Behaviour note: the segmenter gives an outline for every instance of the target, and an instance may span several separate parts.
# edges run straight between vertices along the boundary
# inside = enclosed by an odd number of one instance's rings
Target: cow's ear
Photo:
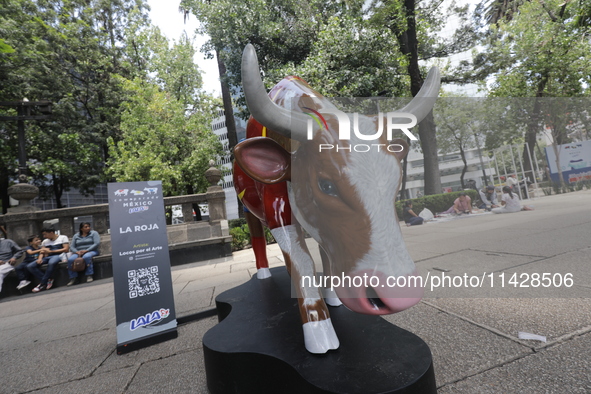
[[[390,143],[394,145],[398,145],[402,146],[402,149],[398,152],[395,153],[395,156],[399,159],[397,160],[401,161],[406,157],[409,152],[409,147],[408,143],[404,140],[398,138],[391,141]],[[397,146],[398,149],[393,149],[396,150],[400,150]]]
[[[254,137],[245,140],[235,146],[234,151],[234,155],[236,162],[245,173],[254,180],[267,184],[273,184],[291,179],[291,157],[289,153],[275,141],[269,138],[263,137]]]

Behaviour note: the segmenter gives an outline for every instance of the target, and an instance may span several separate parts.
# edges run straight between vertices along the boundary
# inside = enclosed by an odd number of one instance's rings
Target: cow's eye
[[[334,183],[329,180],[325,179],[319,179],[318,184],[320,190],[325,194],[332,196],[338,196],[338,192],[337,188]]]

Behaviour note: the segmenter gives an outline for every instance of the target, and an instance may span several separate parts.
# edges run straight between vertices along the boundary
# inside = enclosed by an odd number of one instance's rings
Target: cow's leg
[[[271,277],[266,252],[266,242],[263,225],[259,219],[250,212],[245,212],[245,216],[250,233],[252,246],[255,256],[257,271],[257,279],[264,279]]]
[[[342,303],[338,297],[333,289],[329,287],[323,288],[323,293],[326,304],[336,307],[342,305]],[[319,250],[322,262],[323,268],[323,275],[326,277],[331,277],[332,274],[330,266],[330,261],[327,254],[321,246],[319,246]],[[332,281],[328,281],[328,283],[332,283]]]
[[[296,225],[288,225],[283,227],[274,228],[271,231],[284,254],[286,259],[286,264],[290,269],[290,275],[298,296],[298,304],[303,325],[305,344],[306,349],[312,353],[322,354],[331,349],[338,349],[339,341],[334,330],[327,307],[320,293],[320,289],[312,285],[315,273],[314,263],[307,248],[302,230]]]

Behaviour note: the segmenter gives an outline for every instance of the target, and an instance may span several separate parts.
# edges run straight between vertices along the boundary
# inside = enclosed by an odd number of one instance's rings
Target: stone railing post
[[[95,213],[92,215],[93,219],[93,229],[99,233],[99,234],[103,234],[107,233],[108,226],[107,225],[107,217],[108,213]]]
[[[19,205],[15,207],[8,208],[8,213],[19,213],[34,212],[38,210],[37,208],[31,205],[31,201],[38,196],[39,190],[36,186],[25,183],[19,183],[9,187],[7,191],[8,195],[15,199],[19,201]]]
[[[222,187],[217,184],[222,176],[222,172],[213,166],[215,161],[210,160],[210,168],[205,173],[206,178],[210,184],[206,193],[208,203],[209,215],[209,220],[211,224],[217,223],[221,220],[226,220],[227,218],[225,203],[225,194]]]
[[[191,203],[183,203],[182,205],[181,203],[183,219],[184,223],[189,223],[194,221],[193,214],[193,204]]]
[[[75,233],[73,216],[67,216],[65,217],[60,217],[59,220],[59,226],[60,234],[68,236],[70,239]]]

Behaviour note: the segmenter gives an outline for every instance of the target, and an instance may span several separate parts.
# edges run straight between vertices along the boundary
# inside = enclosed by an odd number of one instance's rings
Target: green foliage
[[[232,251],[241,250],[250,242],[250,234],[244,231],[243,227],[241,226],[239,227],[235,227],[230,229],[230,234],[232,237]]]
[[[26,148],[34,181],[41,189],[42,197],[55,196],[59,207],[61,194],[73,186],[89,194],[97,183],[112,180],[109,176],[116,175],[126,180],[162,179],[169,194],[192,193],[203,189],[205,181],[202,176],[209,160],[215,159],[220,147],[208,129],[215,100],[201,92],[201,73],[193,61],[195,52],[191,38],[182,37],[171,45],[148,20],[146,0],[92,0],[81,2],[65,1],[3,0],[0,22],[0,101],[17,101],[25,97],[32,101],[45,99],[54,102],[52,121],[26,123]],[[0,184],[4,191],[17,167],[16,122],[7,122],[0,125],[0,153],[4,159],[0,162]],[[141,152],[131,151],[141,142]],[[107,169],[104,163],[113,163],[114,169]],[[117,157],[109,158],[110,152],[116,152]]]
[[[413,211],[418,214],[425,208],[429,209],[431,212],[436,213],[445,211],[452,206],[456,198],[458,198],[460,193],[465,193],[470,197],[472,202],[475,203],[478,198],[478,191],[470,189],[459,192],[446,193],[442,194],[430,195],[418,198],[412,200],[413,206]],[[400,221],[403,220],[403,216],[402,216],[405,200],[401,200],[395,202],[397,216]]]
[[[231,234],[233,238],[232,245],[233,250],[240,250],[250,243],[250,232],[245,218],[240,218],[238,219],[229,220],[230,236]],[[276,242],[268,227],[264,227],[265,236],[267,244],[271,244]]]
[[[580,13],[583,2],[564,2],[560,0],[517,2],[518,12],[511,13],[510,17],[498,18],[497,23],[491,26],[485,54],[480,56],[480,67],[489,69],[495,76],[491,91],[492,95],[500,97],[507,96],[517,97],[566,96],[579,96],[585,94],[589,87],[591,66],[586,58],[591,50],[591,43],[588,38],[591,31],[591,26],[578,24],[575,16]]]
[[[404,96],[407,90],[407,78],[396,78],[392,76],[403,74],[406,60],[391,42],[396,40],[389,31],[374,26],[361,17],[343,16],[330,18],[325,25],[320,28],[317,41],[313,43],[311,50],[307,58],[298,65],[291,63],[269,72],[269,79],[278,81],[286,75],[298,75],[325,96],[330,97],[374,97],[385,94],[389,96]]]
[[[61,208],[60,194],[74,186],[84,193],[92,193],[94,187],[102,178],[106,153],[106,141],[108,137],[117,138],[119,129],[119,106],[125,97],[115,76],[128,74],[128,70],[121,67],[120,59],[125,57],[125,38],[123,32],[130,10],[136,8],[140,13],[144,6],[143,1],[127,0],[78,2],[54,1],[7,0],[0,23],[0,34],[8,45],[16,49],[11,53],[0,53],[0,101],[16,101],[27,97],[30,101],[49,100],[54,103],[52,119],[48,122],[26,122],[26,148],[35,182],[41,186],[42,197],[54,196]],[[14,173],[16,150],[5,157],[0,172]],[[10,141],[14,138],[15,125],[11,122],[3,125]]]
[[[124,88],[129,91],[131,99],[124,103],[121,124],[122,137],[120,141],[109,140],[109,158],[107,173],[120,182],[157,179],[162,181],[164,195],[178,195],[203,192],[207,189],[208,184],[204,176],[205,171],[209,166],[209,161],[221,154],[221,145],[209,127],[209,122],[212,117],[212,112],[186,113],[185,104],[153,84],[136,79],[132,81],[123,81]]]

